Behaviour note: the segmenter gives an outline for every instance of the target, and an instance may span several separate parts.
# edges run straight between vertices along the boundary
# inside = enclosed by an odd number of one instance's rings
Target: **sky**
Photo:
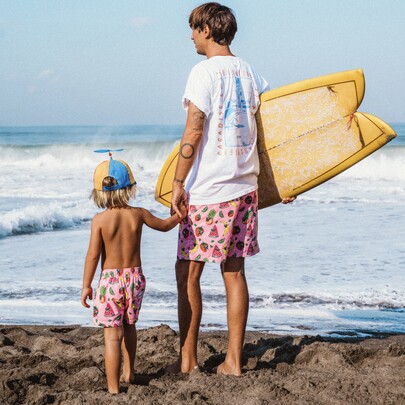
[[[149,1],[127,0],[0,0],[0,126],[183,124],[185,120],[181,99],[190,68],[205,58],[196,54],[188,22],[190,10],[202,3],[194,0],[161,0]],[[405,29],[405,0],[228,0],[225,4],[234,10],[238,23],[238,31],[231,47],[233,53],[251,63],[267,80],[273,88],[309,78],[357,68],[364,69],[366,83],[365,98],[359,110],[376,115],[390,123],[405,123],[405,53],[404,49]]]

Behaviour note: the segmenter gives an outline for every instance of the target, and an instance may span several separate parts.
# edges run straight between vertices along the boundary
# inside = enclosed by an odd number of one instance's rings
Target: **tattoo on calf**
[[[185,143],[181,146],[180,151],[180,155],[185,159],[189,159],[193,157],[194,153],[194,148],[192,144],[188,143]]]

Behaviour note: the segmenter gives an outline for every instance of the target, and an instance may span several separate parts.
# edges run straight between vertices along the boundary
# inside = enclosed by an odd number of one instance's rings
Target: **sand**
[[[75,326],[58,327],[48,326],[0,326],[0,404],[127,404],[298,404],[405,404],[405,335],[382,336],[366,339],[327,339],[320,337],[302,337],[278,336],[255,332],[247,332],[243,358],[243,375],[239,377],[216,376],[211,370],[223,360],[226,347],[226,334],[222,332],[208,332],[200,334],[199,351],[201,371],[185,375],[168,375],[163,368],[175,360],[178,349],[178,334],[165,325],[139,331],[136,383],[123,385],[121,393],[114,396],[107,393],[103,357],[103,335],[100,329]]]

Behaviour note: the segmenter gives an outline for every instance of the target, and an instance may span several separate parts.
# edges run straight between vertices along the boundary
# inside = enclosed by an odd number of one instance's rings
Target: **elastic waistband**
[[[101,272],[101,274],[102,274],[106,272],[112,272],[117,274],[121,274],[125,272],[129,272],[133,273],[135,272],[142,273],[142,267],[130,267],[128,268],[103,269]]]

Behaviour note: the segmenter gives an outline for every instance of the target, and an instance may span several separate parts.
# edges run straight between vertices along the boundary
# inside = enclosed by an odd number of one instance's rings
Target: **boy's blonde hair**
[[[103,191],[95,189],[94,188],[90,196],[93,201],[97,207],[109,209],[114,208],[123,208],[128,207],[130,199],[134,199],[136,194],[136,190],[135,183],[126,187],[119,189],[108,191]],[[108,176],[103,179],[103,187],[112,187],[118,183],[115,178]]]

